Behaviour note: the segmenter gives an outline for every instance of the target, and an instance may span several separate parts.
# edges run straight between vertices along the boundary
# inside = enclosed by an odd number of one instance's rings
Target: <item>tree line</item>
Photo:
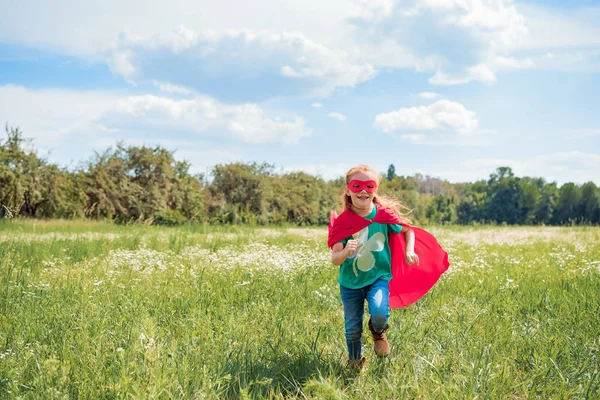
[[[338,209],[345,179],[326,180],[303,172],[277,172],[274,165],[266,163],[233,163],[216,165],[208,174],[192,174],[189,162],[175,160],[173,152],[161,147],[132,146],[121,143],[102,152],[98,152],[74,169],[62,168],[38,156],[30,140],[25,139],[21,131],[7,126],[5,139],[0,139],[0,218],[82,218],[109,220],[121,223],[141,222],[150,224],[175,225],[191,222],[218,224],[291,224],[303,226],[328,224],[330,210]],[[412,212],[410,216],[415,224],[471,224],[478,223],[555,225],[600,224],[600,190],[592,181],[583,184],[567,183],[559,186],[542,178],[516,177],[509,167],[499,167],[488,179],[470,183],[452,183],[433,177],[417,174],[413,176],[398,176],[392,163],[387,171],[383,171],[379,192],[399,198]]]

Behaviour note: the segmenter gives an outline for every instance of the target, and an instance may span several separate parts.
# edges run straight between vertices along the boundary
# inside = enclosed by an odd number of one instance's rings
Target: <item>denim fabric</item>
[[[389,317],[389,296],[388,281],[379,278],[376,282],[363,288],[357,289],[350,289],[340,285],[340,288],[344,312],[346,339],[349,359],[360,359],[362,356],[362,334],[364,310],[364,301],[367,300],[368,308],[372,324],[375,330],[379,332],[384,329],[387,325]]]

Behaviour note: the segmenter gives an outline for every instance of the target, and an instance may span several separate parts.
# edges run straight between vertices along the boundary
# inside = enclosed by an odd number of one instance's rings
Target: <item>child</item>
[[[342,199],[344,211],[338,218],[333,211],[329,231],[328,245],[332,250],[331,258],[334,265],[340,265],[339,282],[343,305],[349,366],[363,369],[365,359],[362,355],[362,329],[365,298],[367,302],[370,316],[368,324],[374,341],[374,352],[382,358],[391,353],[385,333],[388,329],[389,307],[398,308],[412,304],[427,292],[449,266],[446,252],[440,247],[435,238],[425,231],[405,224],[401,219],[406,217],[400,212],[401,205],[398,201],[378,194],[379,175],[367,165],[360,165],[349,170],[346,176],[346,186]],[[418,238],[415,243],[415,230]],[[414,252],[416,242],[418,251]]]

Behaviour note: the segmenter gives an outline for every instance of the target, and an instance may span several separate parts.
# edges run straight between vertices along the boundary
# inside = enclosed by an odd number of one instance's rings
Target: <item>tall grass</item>
[[[600,231],[595,228],[433,228],[441,242],[449,251],[452,268],[432,291],[414,306],[392,312],[388,334],[393,354],[385,359],[375,358],[365,329],[365,351],[369,364],[364,375],[346,370],[343,319],[336,268],[330,265],[325,229],[167,228],[124,226],[85,222],[46,222],[40,225],[30,222],[0,223],[0,397],[20,398],[374,398],[598,398],[600,394],[600,300]]]

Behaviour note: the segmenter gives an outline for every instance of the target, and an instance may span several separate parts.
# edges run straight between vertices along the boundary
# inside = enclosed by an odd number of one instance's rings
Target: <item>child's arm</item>
[[[409,265],[414,264],[419,264],[419,259],[418,255],[414,252],[415,236],[413,229],[408,229],[404,231],[406,246],[406,253],[405,255],[406,261]]]
[[[341,265],[346,259],[348,257],[356,251],[358,243],[358,240],[353,239],[348,241],[345,247],[341,242],[336,243],[332,248],[331,260],[334,265]]]

